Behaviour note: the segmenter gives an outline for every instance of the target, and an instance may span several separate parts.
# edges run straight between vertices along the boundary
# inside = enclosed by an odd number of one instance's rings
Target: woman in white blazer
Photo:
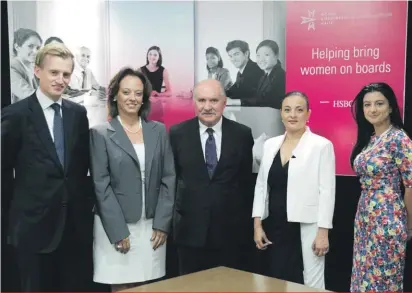
[[[254,238],[257,248],[266,251],[268,263],[268,273],[273,277],[293,282],[301,283],[311,287],[324,289],[324,266],[325,256],[329,249],[328,230],[332,228],[335,198],[335,159],[333,146],[331,142],[325,138],[311,132],[306,125],[311,113],[307,96],[301,92],[293,92],[286,94],[281,105],[281,116],[286,130],[285,134],[267,140],[264,145],[263,155],[256,184],[253,208],[254,228]]]

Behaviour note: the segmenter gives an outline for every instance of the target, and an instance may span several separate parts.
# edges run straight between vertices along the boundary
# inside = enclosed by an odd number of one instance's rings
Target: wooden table
[[[123,292],[331,292],[329,291],[315,289],[298,284],[260,275],[224,267],[219,267],[211,269],[170,279],[136,287],[122,291]]]

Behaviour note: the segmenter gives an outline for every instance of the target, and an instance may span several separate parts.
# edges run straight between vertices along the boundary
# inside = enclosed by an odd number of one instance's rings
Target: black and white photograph
[[[254,172],[257,173],[264,140],[282,134],[284,129],[280,116],[280,108],[281,100],[285,94],[286,79],[285,49],[286,1],[250,1],[240,2],[224,1],[218,2],[200,1],[195,3],[195,47],[196,81],[210,78],[219,80],[226,92],[227,104],[224,115],[228,118],[251,127],[255,141],[254,152]]]
[[[9,1],[8,9],[11,89],[12,95],[11,102],[14,103],[28,97],[38,89],[38,81],[34,73],[35,58],[38,50],[44,46],[54,42],[63,43],[73,52],[75,64],[70,82],[62,97],[84,105],[87,110],[90,127],[107,120],[106,97],[106,87],[109,77],[108,71],[109,61],[109,43],[107,14],[108,8],[107,2],[99,1],[83,1],[81,10],[78,6],[78,2],[58,1]]]

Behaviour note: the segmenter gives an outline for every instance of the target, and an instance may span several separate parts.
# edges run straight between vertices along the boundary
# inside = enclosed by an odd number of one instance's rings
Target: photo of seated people
[[[153,18],[164,29],[162,38],[149,30],[153,23],[133,23],[143,15],[157,16],[133,5],[113,8],[115,1],[90,1],[96,10],[88,9],[89,19],[78,19],[63,5],[52,2],[60,17],[66,12],[74,21],[39,25],[40,18],[51,1],[2,1],[1,42],[6,47],[2,52],[2,71],[1,148],[2,292],[412,292],[412,81],[412,2],[400,1],[381,26],[369,28],[374,41],[384,43],[381,33],[387,19],[397,19],[400,12],[407,14],[405,72],[398,70],[390,73],[405,79],[404,87],[379,75],[357,75],[340,87],[328,86],[338,96],[347,85],[354,89],[347,97],[350,107],[336,109],[351,119],[353,135],[345,134],[338,141],[331,136],[343,129],[340,117],[319,99],[326,84],[296,82],[295,90],[286,80],[297,68],[285,62],[286,47],[298,44],[286,44],[286,20],[280,25],[274,21],[279,14],[262,10],[265,1],[248,1],[241,18],[210,17],[222,7],[234,13],[239,4],[211,2],[210,6],[185,7],[187,22],[179,23],[188,33],[163,25],[162,17]],[[308,30],[308,24],[300,25],[308,11],[304,8],[295,20],[296,27],[312,36],[327,28],[320,20],[322,11],[316,10],[316,30]],[[197,34],[197,27],[206,30],[220,18],[233,24],[209,33]],[[271,15],[270,21],[261,21],[244,34],[252,21],[246,18],[252,7],[256,16]],[[94,23],[96,35],[79,33],[82,21]],[[163,8],[172,25],[184,16]],[[333,134],[314,123],[314,119],[333,126]],[[337,173],[343,161],[354,174]],[[137,38],[136,31],[122,34],[130,27],[148,35]],[[369,7],[391,7],[388,3],[372,2]],[[136,42],[130,51],[122,38]],[[194,22],[200,10],[205,11],[202,21]],[[151,8],[156,12],[164,5],[160,2]],[[342,150],[342,141],[349,146],[347,155]],[[117,23],[128,12],[127,22]],[[335,21],[356,21],[343,18]]]

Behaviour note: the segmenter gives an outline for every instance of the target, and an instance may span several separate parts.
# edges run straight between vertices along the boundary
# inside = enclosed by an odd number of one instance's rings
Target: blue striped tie
[[[53,127],[54,142],[57,154],[62,166],[64,167],[64,137],[63,124],[62,117],[60,111],[60,105],[57,103],[53,103],[51,106],[55,112],[54,114]]]
[[[206,164],[210,178],[212,178],[214,172],[218,162],[217,155],[216,144],[215,139],[213,135],[214,130],[211,128],[209,128],[206,130],[209,135],[208,139],[206,141],[205,148],[205,152]]]

